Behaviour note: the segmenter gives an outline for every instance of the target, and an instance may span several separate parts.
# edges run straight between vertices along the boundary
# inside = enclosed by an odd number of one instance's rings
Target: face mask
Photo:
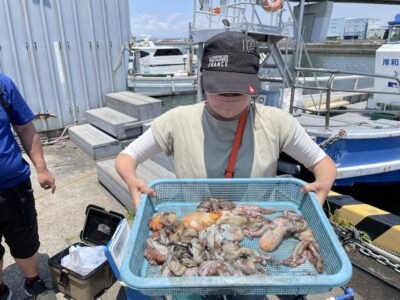
[[[220,94],[207,93],[207,103],[215,113],[224,118],[229,119],[233,118],[237,116],[250,104],[251,100],[251,96],[245,95],[224,96]]]

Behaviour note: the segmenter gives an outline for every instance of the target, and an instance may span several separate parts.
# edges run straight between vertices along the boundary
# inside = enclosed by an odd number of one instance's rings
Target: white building
[[[345,18],[338,18],[336,19],[331,19],[330,23],[328,28],[327,39],[343,39],[344,30],[345,24]]]
[[[382,22],[378,19],[368,19],[367,32],[368,30],[377,29],[382,29]],[[387,26],[386,27],[387,29]]]
[[[383,39],[385,34],[386,30],[389,30],[386,28],[379,28],[375,29],[369,29],[367,33],[366,39],[379,40]]]
[[[384,25],[383,24],[379,19],[369,19],[368,24],[366,39],[383,39],[384,35],[386,30],[388,30],[388,26]]]
[[[365,39],[366,37],[367,30],[368,26],[368,19],[366,18],[354,18],[350,19],[346,19],[343,38],[346,39]]]
[[[367,18],[339,18],[335,19],[331,19],[328,30],[327,39],[365,39],[369,36],[379,36],[382,29],[382,25],[379,19]],[[371,34],[368,34],[368,31],[371,31]]]

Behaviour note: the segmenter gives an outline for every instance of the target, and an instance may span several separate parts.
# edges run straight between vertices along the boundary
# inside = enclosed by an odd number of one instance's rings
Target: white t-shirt
[[[238,120],[228,121],[222,121],[215,118],[206,110],[204,102],[192,105],[177,107],[165,113],[153,121],[150,130],[129,145],[123,152],[129,154],[139,162],[161,151],[174,156],[175,171],[177,178],[220,178],[224,177],[237,127]],[[280,152],[285,152],[307,167],[313,166],[327,155],[311,139],[304,130],[291,115],[279,109],[259,104],[251,106],[242,139],[242,143],[238,153],[235,169],[234,177],[239,178],[275,177],[277,168],[277,163]]]

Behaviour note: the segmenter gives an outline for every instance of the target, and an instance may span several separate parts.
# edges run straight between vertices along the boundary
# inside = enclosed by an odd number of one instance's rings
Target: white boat
[[[129,59],[128,86],[134,92],[151,96],[159,96],[190,93],[194,93],[197,89],[197,76],[192,65],[197,64],[196,57],[190,49],[186,55],[181,47],[173,46],[162,46],[156,45],[146,37],[142,42],[134,44],[131,48],[132,54]]]
[[[257,8],[252,1],[242,1],[238,3],[231,1],[221,1],[221,10],[217,13],[204,8],[197,11],[193,25],[194,31],[192,35],[195,41],[201,43],[223,30],[243,31],[257,40],[264,60],[261,64],[260,74],[262,83],[280,85],[279,90],[284,91],[281,95],[287,94],[291,101],[288,105],[288,110],[295,115],[308,132],[334,160],[338,170],[335,186],[351,186],[358,183],[375,185],[390,184],[400,181],[400,113],[393,110],[400,107],[400,81],[397,73],[400,62],[400,44],[398,39],[400,28],[400,15],[396,17],[396,21],[390,23],[390,37],[387,43],[377,50],[375,74],[370,74],[313,68],[311,59],[308,68],[300,67],[301,56],[308,56],[302,39],[303,24],[294,23],[297,35],[295,51],[294,68],[288,66],[287,51],[282,51],[277,44],[279,40],[284,48],[286,38],[290,36],[283,23],[279,11],[266,11],[271,20],[267,26],[258,16]],[[356,82],[351,89],[338,88],[333,85],[336,80],[345,78],[357,81],[361,77],[375,78],[375,86],[370,89],[361,89]],[[262,90],[259,102],[284,108],[283,97],[271,90]],[[347,98],[364,98],[363,107],[358,103],[346,110],[333,108],[339,108],[350,103]],[[320,101],[303,93],[313,91],[319,93],[312,96],[321,96]],[[302,106],[296,105],[296,95],[303,95]],[[326,76],[324,84],[316,84],[317,77]],[[295,20],[292,10],[287,1],[282,1]],[[305,4],[302,0],[298,11],[304,12]],[[306,74],[312,74],[313,78],[302,78]],[[314,4],[307,5],[310,10]],[[304,22],[301,17],[298,22]],[[286,42],[286,48],[290,43]],[[307,19],[304,24],[311,20]]]
[[[400,59],[400,39],[398,34],[400,30],[400,14],[397,14],[395,21],[389,23],[390,30],[387,42],[376,51],[375,64],[375,74],[361,74],[346,72],[299,68],[298,70],[331,74],[326,87],[321,87],[320,91],[327,91],[326,106],[318,112],[326,116],[306,114],[297,117],[299,121],[332,158],[335,162],[338,170],[337,178],[335,182],[335,186],[352,186],[357,184],[381,185],[399,183],[400,176],[400,81],[397,73]],[[336,76],[341,74],[348,75],[363,75],[374,79],[374,87],[368,91],[374,95],[366,101],[348,106],[346,110],[331,110],[330,101],[331,93],[339,90],[332,87]],[[359,90],[342,90],[342,92],[363,92]],[[304,88],[303,84],[297,86]]]

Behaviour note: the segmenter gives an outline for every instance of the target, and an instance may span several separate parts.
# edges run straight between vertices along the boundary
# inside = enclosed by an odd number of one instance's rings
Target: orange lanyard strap
[[[232,178],[234,175],[234,170],[236,162],[238,152],[240,147],[243,134],[247,118],[248,112],[248,108],[246,108],[241,114],[238,124],[231,152],[229,162],[227,168],[225,172],[225,178]]]

